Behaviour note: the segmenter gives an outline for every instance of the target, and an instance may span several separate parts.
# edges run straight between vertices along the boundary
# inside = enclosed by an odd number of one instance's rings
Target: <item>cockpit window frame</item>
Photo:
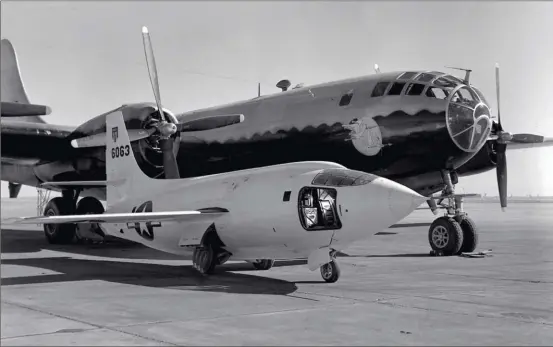
[[[378,81],[373,88],[371,92],[371,96],[369,97],[373,98],[386,96],[388,91],[390,88],[392,84],[392,82],[390,81]],[[377,92],[377,87],[380,85],[385,85],[385,87],[382,91],[382,94],[380,95],[375,95],[376,90]]]

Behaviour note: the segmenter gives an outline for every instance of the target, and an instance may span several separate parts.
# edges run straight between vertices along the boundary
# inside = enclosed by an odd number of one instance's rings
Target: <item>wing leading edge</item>
[[[75,223],[115,223],[138,222],[171,221],[196,220],[200,218],[215,218],[230,212],[226,209],[222,208],[206,208],[197,210],[183,211],[153,212],[137,213],[116,213],[94,214],[74,215],[34,217],[19,217],[3,220],[2,224],[6,225],[29,224],[52,224]]]

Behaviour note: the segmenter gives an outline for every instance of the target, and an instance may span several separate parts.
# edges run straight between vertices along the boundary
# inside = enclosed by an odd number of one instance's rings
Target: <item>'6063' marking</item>
[[[112,158],[118,158],[128,156],[130,153],[130,146],[128,145],[124,145],[126,146],[121,146],[112,148],[111,153]]]

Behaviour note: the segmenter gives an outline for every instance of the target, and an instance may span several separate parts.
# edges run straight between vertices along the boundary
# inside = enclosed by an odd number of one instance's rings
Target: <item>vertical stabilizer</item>
[[[1,84],[1,113],[2,117],[18,117],[18,120],[27,121],[38,123],[45,123],[43,119],[38,116],[42,115],[47,115],[52,112],[49,106],[30,104],[29,99],[25,90],[21,76],[18,62],[15,50],[10,41],[6,39],[1,39],[1,72],[0,76]]]
[[[134,193],[142,192],[149,186],[155,185],[159,182],[145,175],[135,159],[134,154],[124,120],[122,112],[119,110],[106,116],[106,128],[107,136],[106,155],[107,203],[108,207]]]

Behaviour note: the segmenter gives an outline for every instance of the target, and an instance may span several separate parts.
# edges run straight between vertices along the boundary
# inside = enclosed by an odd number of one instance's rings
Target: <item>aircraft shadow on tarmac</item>
[[[57,255],[31,258],[2,259],[2,265],[16,265],[48,270],[58,274],[49,274],[2,278],[2,286],[25,284],[67,282],[76,281],[101,280],[118,283],[179,290],[234,293],[239,294],[287,295],[297,290],[296,285],[292,282],[254,275],[234,273],[230,271],[256,270],[249,263],[228,263],[216,268],[215,273],[209,276],[200,275],[191,265],[171,265],[133,262],[132,259],[157,260],[185,260],[185,258],[159,252],[138,244],[117,241],[98,245],[51,245],[47,243],[41,231],[29,230],[11,230],[3,229],[1,235],[1,250],[3,254],[24,253],[33,253],[45,250],[63,252]],[[64,256],[64,253],[72,253],[87,256],[127,259],[127,261],[86,259]],[[277,262],[274,267],[292,265],[305,264],[305,261]],[[129,252],[120,252],[126,248]],[[261,273],[265,271],[255,271]]]

